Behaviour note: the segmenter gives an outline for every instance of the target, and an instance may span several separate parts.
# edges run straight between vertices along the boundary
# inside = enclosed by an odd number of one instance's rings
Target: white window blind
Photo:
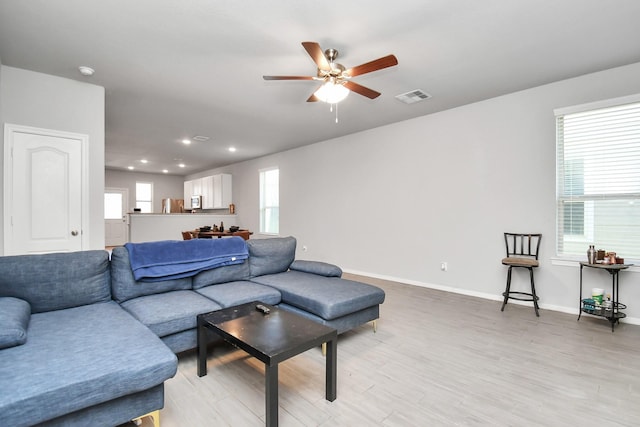
[[[279,234],[279,168],[260,170],[260,232],[268,234]]]
[[[615,252],[627,262],[640,259],[640,101],[563,114],[556,112],[557,136],[557,251],[559,256],[585,256],[589,245],[594,244],[596,248]]]

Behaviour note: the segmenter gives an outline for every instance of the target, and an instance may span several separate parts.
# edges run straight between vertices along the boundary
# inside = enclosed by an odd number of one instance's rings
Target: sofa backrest
[[[192,288],[192,277],[164,281],[152,282],[136,281],[133,275],[130,262],[129,253],[125,247],[115,247],[112,252],[111,259],[111,292],[115,301],[121,303],[130,299],[142,296],[166,292],[174,290],[187,290]]]
[[[0,257],[0,296],[6,296],[15,297],[29,302],[32,313],[46,312],[111,300],[110,283],[109,256],[108,252],[103,250],[92,250],[80,252],[9,256]]]
[[[248,240],[247,244],[249,252],[249,261],[250,273],[252,277],[279,273],[287,271],[295,258],[296,240],[294,237],[277,238],[257,239]]]
[[[220,267],[200,272],[193,277],[193,289],[199,289],[206,286],[223,283],[246,280],[250,279],[250,274],[249,261],[246,259],[244,263]]]

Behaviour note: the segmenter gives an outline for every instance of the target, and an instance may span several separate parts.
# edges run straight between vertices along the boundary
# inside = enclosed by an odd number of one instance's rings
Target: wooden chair
[[[508,266],[506,289],[502,294],[504,298],[501,311],[503,311],[509,299],[513,299],[523,301],[532,301],[534,306],[535,314],[539,317],[539,308],[538,303],[539,297],[536,295],[533,269],[539,267],[538,255],[542,234],[528,234],[504,233],[507,257],[502,259],[502,264]],[[529,292],[511,291],[511,287],[512,269],[515,267],[525,268],[529,270],[531,291]]]
[[[245,240],[249,240],[250,238],[250,231],[246,230],[242,230],[234,233],[234,235],[242,237]]]

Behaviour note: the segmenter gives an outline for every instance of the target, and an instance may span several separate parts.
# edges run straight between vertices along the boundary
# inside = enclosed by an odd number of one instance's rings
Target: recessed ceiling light
[[[210,137],[201,135],[197,135],[192,137],[193,140],[201,142],[207,141],[211,138]]]
[[[184,168],[185,166],[185,164],[181,163],[177,165],[181,168]]]
[[[95,70],[90,67],[86,66],[79,66],[78,69],[83,76],[92,76],[95,72]]]
[[[141,159],[140,162],[144,164],[147,164],[148,162],[148,160],[146,159]]]
[[[187,145],[191,144],[191,140],[187,139],[183,139],[182,142],[183,144]]]
[[[166,173],[170,172],[166,169],[163,169],[162,172],[166,174]]]
[[[236,152],[237,149],[234,147],[229,147],[228,150],[230,152]]]
[[[132,166],[128,166],[129,171],[130,170],[134,170],[134,167]]]

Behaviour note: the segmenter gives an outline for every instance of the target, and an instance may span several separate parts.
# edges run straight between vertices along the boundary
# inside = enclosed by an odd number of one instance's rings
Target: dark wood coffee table
[[[270,427],[278,426],[278,364],[283,361],[326,342],[326,400],[332,401],[336,400],[337,372],[337,331],[334,329],[296,314],[259,302],[252,302],[246,304],[197,315],[198,333],[198,365],[197,372],[200,377],[207,374],[207,367],[206,363],[208,338],[207,330],[214,332],[226,341],[243,350],[265,364],[266,425]],[[269,313],[265,314],[255,308],[261,304],[269,309]]]

